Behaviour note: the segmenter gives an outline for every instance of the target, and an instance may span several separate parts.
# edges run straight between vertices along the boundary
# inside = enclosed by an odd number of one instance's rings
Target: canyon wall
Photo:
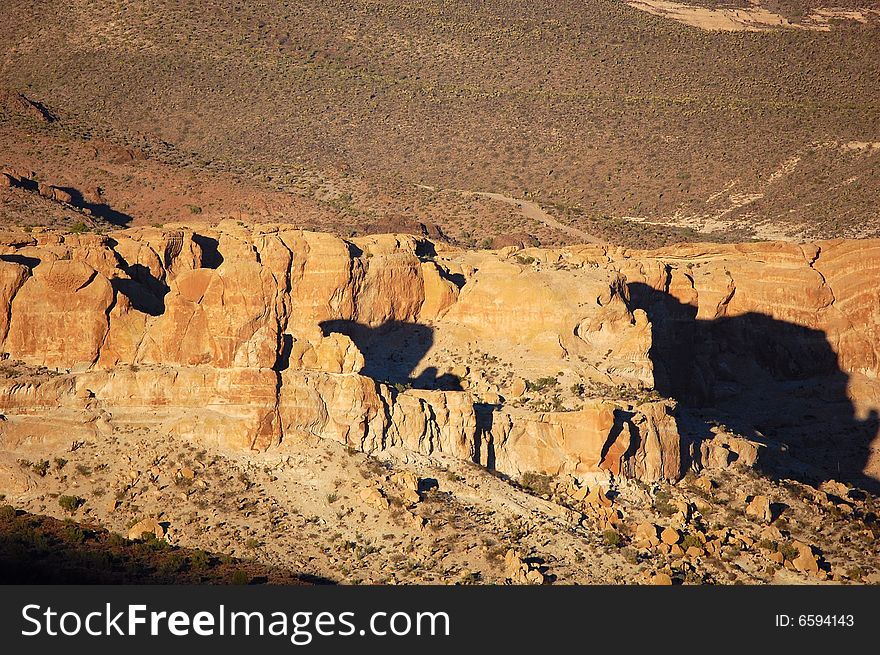
[[[862,413],[876,406],[880,357],[880,241],[810,244],[689,245],[647,253],[600,246],[475,252],[445,251],[441,246],[409,236],[382,235],[348,240],[282,225],[245,226],[229,221],[197,233],[184,227],[130,229],[108,236],[47,232],[7,235],[0,246],[0,345],[6,378],[0,380],[0,435],[3,449],[47,449],[69,440],[106,438],[118,430],[161,430],[221,449],[293,449],[299,437],[331,439],[370,453],[396,447],[428,454],[444,453],[476,462],[512,476],[531,471],[581,476],[604,471],[648,480],[677,479],[700,457],[692,435],[684,434],[676,402],[719,395],[752,374],[747,370],[696,380],[695,367],[716,352],[699,352],[690,363],[685,386],[669,379],[681,373],[676,363],[685,326],[711,326],[711,340],[742,338],[744,324],[794,326],[791,335],[754,359],[767,375],[820,376],[845,372],[847,400]],[[561,401],[559,392],[545,408],[516,401],[541,380],[553,388],[598,385],[626,393]]]

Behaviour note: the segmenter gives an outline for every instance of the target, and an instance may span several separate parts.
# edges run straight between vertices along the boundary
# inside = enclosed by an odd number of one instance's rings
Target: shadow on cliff
[[[32,274],[34,268],[40,264],[41,260],[37,258],[13,253],[14,254],[6,254],[0,255],[0,261],[2,261],[19,264],[29,269]]]
[[[365,364],[362,374],[381,382],[397,385],[405,385],[420,389],[431,389],[458,391],[462,389],[460,379],[451,373],[439,374],[437,367],[427,366],[414,378],[413,374],[434,342],[434,331],[431,327],[417,323],[397,321],[389,321],[374,327],[348,320],[323,321],[320,326],[325,336],[335,332],[349,336],[364,356]]]
[[[880,423],[876,409],[860,419],[847,393],[849,375],[842,370],[824,332],[781,321],[757,312],[708,320],[696,318],[697,308],[641,283],[628,284],[632,307],[645,310],[652,325],[652,347],[649,354],[654,367],[656,391],[679,402],[679,426],[683,436],[691,438],[697,454],[700,440],[712,437],[709,428],[722,423],[740,434],[768,446],[757,466],[774,478],[789,477],[813,484],[828,479],[841,480],[880,494],[880,481],[865,475],[871,443],[877,438]]]
[[[137,310],[153,316],[158,316],[164,313],[165,309],[164,298],[170,290],[167,284],[152,275],[148,268],[138,263],[125,268],[131,279],[117,278],[111,279],[111,284],[115,291],[127,297],[132,307]]]
[[[89,211],[92,216],[102,219],[117,227],[126,227],[130,225],[133,220],[133,217],[125,213],[118,211],[106,203],[89,201],[83,195],[78,189],[71,187],[57,187],[69,195],[71,199],[70,204],[80,209],[85,209]]]

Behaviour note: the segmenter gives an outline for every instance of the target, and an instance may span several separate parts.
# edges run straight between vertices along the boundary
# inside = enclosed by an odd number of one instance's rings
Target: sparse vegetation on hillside
[[[457,243],[474,248],[537,240],[544,245],[572,241],[572,235],[528,218],[515,208],[454,190],[490,191],[537,202],[560,222],[613,242],[649,246],[684,240],[738,240],[769,234],[864,236],[880,230],[877,208],[880,107],[877,21],[848,24],[828,33],[789,29],[757,33],[707,32],[642,12],[620,2],[442,3],[354,5],[338,1],[249,3],[222,0],[198,7],[174,0],[153,8],[103,1],[84,7],[53,1],[34,6],[18,0],[6,8],[13,20],[0,39],[7,61],[0,73],[0,84],[30,93],[58,119],[47,123],[26,112],[39,129],[118,141],[177,169],[215,174],[230,173],[315,202],[310,221],[348,232],[440,230]],[[787,16],[802,13],[809,2],[786,0],[771,7]],[[189,202],[190,219],[222,210]],[[17,120],[7,105],[0,124]],[[173,106],[186,106],[185,117],[170,111]]]
[[[155,548],[150,541],[131,541],[114,532],[68,520],[60,521],[47,516],[16,511],[9,505],[0,508],[0,580],[5,584],[70,584],[75,583],[124,584],[167,584],[171,583],[246,584],[254,580],[278,584],[304,584],[303,579],[292,572],[251,561],[214,557],[202,550],[169,547],[166,543],[162,549]]]

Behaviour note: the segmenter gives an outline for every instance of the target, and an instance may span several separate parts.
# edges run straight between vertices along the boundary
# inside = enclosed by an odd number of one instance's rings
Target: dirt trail
[[[606,242],[599,238],[575,227],[563,224],[544,211],[538,203],[511,197],[499,193],[453,189],[438,189],[434,187],[418,184],[419,188],[434,191],[445,191],[460,194],[466,196],[479,196],[517,207],[526,218],[539,222],[550,228],[564,233],[584,243],[602,244]]]

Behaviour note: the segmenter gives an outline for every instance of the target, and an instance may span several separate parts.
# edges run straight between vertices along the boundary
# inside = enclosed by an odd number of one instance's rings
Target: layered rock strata
[[[206,445],[235,449],[293,449],[299,437],[331,439],[368,452],[398,447],[426,454],[447,453],[515,476],[527,471],[582,476],[603,471],[647,480],[676,479],[701,456],[676,418],[676,401],[722,396],[752,374],[733,361],[727,376],[717,359],[746,346],[748,328],[765,321],[782,335],[748,361],[768,377],[845,376],[844,393],[856,412],[869,413],[877,400],[880,357],[880,241],[810,244],[691,245],[647,253],[599,246],[477,252],[444,251],[438,245],[409,236],[382,235],[349,240],[275,224],[248,228],[230,221],[197,233],[184,227],[125,230],[111,236],[41,233],[8,235],[0,248],[0,351],[9,374],[0,383],[2,448],[47,448],[61,440],[102,438],[116,430],[146,428],[177,434]],[[574,407],[551,407],[542,412],[513,402],[515,382],[546,377],[646,392],[642,400],[585,399]],[[682,338],[734,344],[716,352]],[[505,374],[492,381],[485,372],[495,367]],[[646,393],[655,387],[667,400]]]

